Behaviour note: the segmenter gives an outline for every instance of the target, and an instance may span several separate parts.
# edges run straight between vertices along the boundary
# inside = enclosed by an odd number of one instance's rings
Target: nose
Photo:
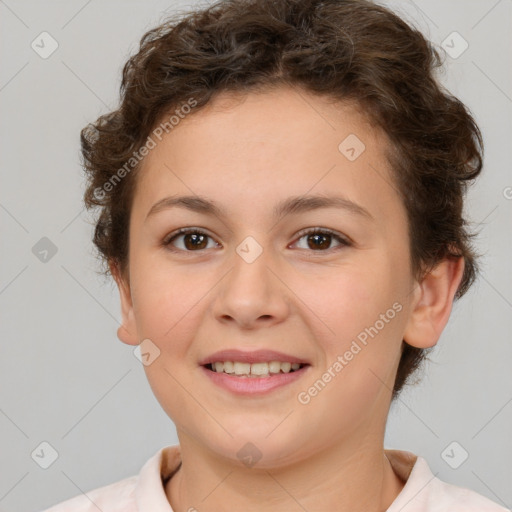
[[[219,285],[214,304],[214,311],[216,319],[227,324],[237,324],[240,328],[251,330],[263,326],[268,327],[283,322],[289,314],[290,302],[289,290],[285,284],[282,274],[268,255],[265,250],[253,261],[246,259],[235,252],[233,259],[233,266]]]

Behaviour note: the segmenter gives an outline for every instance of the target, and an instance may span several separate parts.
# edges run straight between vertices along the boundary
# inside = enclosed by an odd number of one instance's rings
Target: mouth
[[[238,349],[229,349],[219,351],[199,361],[200,368],[206,377],[215,385],[233,394],[240,396],[260,396],[290,385],[309,372],[311,365],[309,361],[286,353],[263,349],[250,351]]]
[[[201,366],[212,372],[229,375],[234,377],[247,378],[270,378],[279,374],[287,374],[296,372],[309,365],[305,363],[273,361],[251,363],[240,361],[216,361]]]

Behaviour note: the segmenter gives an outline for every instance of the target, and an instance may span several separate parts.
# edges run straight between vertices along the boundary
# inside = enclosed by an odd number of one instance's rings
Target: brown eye
[[[206,249],[219,246],[210,235],[198,229],[192,228],[182,228],[165,239],[161,244],[173,252],[199,252]],[[298,240],[306,239],[306,247],[298,247],[307,250],[310,252],[327,252],[352,245],[350,241],[334,231],[324,228],[311,228],[301,232]],[[338,242],[338,246],[331,247],[333,241]],[[212,246],[208,247],[208,240],[213,242]],[[181,244],[177,242],[181,240]]]
[[[174,241],[179,239],[183,240],[182,246],[177,248],[177,250],[181,250],[187,252],[193,252],[199,250],[207,249],[208,241],[211,237],[205,233],[196,229],[185,228],[187,229],[181,229],[163,242],[163,246],[174,246]]]
[[[332,239],[332,235],[328,234],[314,234],[310,235],[307,235],[308,244],[310,248],[315,249],[327,249],[330,247]]]
[[[331,249],[331,244],[333,240],[339,243],[338,247],[341,246],[347,246],[351,245],[349,241],[332,231],[327,229],[314,228],[306,231],[301,232],[299,240],[306,239],[307,249],[318,252],[326,252]]]

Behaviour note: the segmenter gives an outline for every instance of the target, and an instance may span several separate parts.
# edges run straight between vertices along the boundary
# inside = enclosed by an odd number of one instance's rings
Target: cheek
[[[188,275],[177,268],[161,265],[152,267],[134,276],[136,284],[133,300],[135,316],[140,334],[151,339],[155,339],[155,343],[164,344],[171,340],[177,340],[181,339],[179,335],[187,325],[194,321],[194,311],[201,299],[209,289],[207,280],[196,275]]]
[[[327,425],[325,435],[334,437],[347,435],[370,415],[376,413],[374,407],[376,403],[382,403],[380,397],[390,394],[393,386],[394,376],[400,352],[402,317],[404,309],[401,303],[395,299],[393,288],[375,287],[376,281],[362,275],[353,275],[349,277],[345,276],[333,281],[336,291],[322,297],[322,302],[325,313],[325,321],[333,332],[317,340],[322,344],[325,359],[321,362],[317,371],[307,384],[310,388],[303,389],[306,398],[312,401],[304,410],[315,411],[315,416],[322,417]]]
[[[169,268],[164,272],[154,267],[139,275],[138,284],[134,298],[134,307],[138,330],[142,339],[150,339],[156,347],[155,351],[158,355],[151,364],[143,366],[146,376],[155,397],[172,419],[181,425],[189,417],[194,418],[198,413],[197,406],[185,390],[192,388],[193,382],[189,380],[192,361],[191,347],[202,318],[200,302],[206,291],[206,280],[187,276]]]
[[[304,285],[304,301],[314,312],[319,312],[319,316],[326,328],[326,339],[333,348],[341,349],[366,328],[374,324],[379,319],[379,315],[391,307],[394,301],[392,300],[393,292],[389,282],[383,277],[389,274],[382,269],[374,265],[362,265],[339,268],[328,276],[319,289],[319,280],[308,280]],[[311,287],[311,281],[315,282],[315,286]]]
[[[329,409],[329,400],[349,405],[355,413],[363,414],[364,406],[372,402],[381,391],[386,392],[386,386],[392,386],[394,372],[400,352],[404,310],[399,291],[399,284],[391,272],[391,265],[387,266],[385,258],[381,258],[380,262],[356,267],[346,268],[332,274],[328,289],[320,293],[310,295],[309,300],[317,300],[311,309],[322,312],[322,319],[329,329],[322,329],[326,334],[321,336],[317,334],[318,343],[322,345],[325,359],[320,362],[319,372],[331,372],[325,376],[325,380],[329,380],[329,392],[324,394],[321,400]]]

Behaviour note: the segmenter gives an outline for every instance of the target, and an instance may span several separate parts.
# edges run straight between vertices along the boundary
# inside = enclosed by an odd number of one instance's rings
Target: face
[[[206,450],[236,461],[246,443],[261,456],[260,467],[273,467],[298,461],[324,449],[349,443],[355,446],[384,428],[402,343],[411,322],[413,306],[418,297],[410,268],[406,211],[392,183],[391,170],[385,157],[386,135],[372,129],[357,110],[284,87],[273,91],[249,95],[241,102],[224,93],[205,108],[184,118],[147,156],[138,181],[130,219],[129,280],[121,290],[123,325],[118,334],[122,341],[135,345],[144,340],[147,363],[144,368],[155,396],[176,426],[179,434]],[[236,372],[271,372],[267,377],[236,376],[212,371],[203,364],[214,361],[243,363],[232,366]],[[152,207],[167,197],[193,196],[194,200]],[[284,365],[249,366],[250,362],[284,361]],[[313,196],[334,199],[327,206],[309,199]],[[287,361],[301,365],[298,370],[286,374]],[[198,198],[215,206],[213,214]],[[214,355],[225,350],[240,352]],[[185,227],[190,233],[177,233]]]

